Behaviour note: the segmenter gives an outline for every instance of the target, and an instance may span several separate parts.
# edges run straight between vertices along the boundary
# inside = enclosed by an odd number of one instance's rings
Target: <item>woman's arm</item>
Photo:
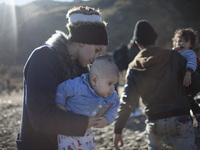
[[[24,71],[25,79],[26,103],[25,103],[31,124],[36,131],[47,133],[53,133],[58,134],[58,133],[71,136],[79,136],[84,135],[88,125],[88,117],[80,115],[78,115],[68,111],[67,112],[62,110],[56,106],[55,99],[57,85],[61,82],[61,71],[58,63],[55,57],[55,53],[44,48],[34,52],[27,63]]]

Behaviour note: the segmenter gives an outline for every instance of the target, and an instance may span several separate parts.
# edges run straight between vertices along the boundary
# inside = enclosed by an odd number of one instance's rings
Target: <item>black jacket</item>
[[[88,117],[83,116],[75,114],[70,112],[66,112],[56,107],[55,98],[57,86],[59,84],[63,81],[67,79],[73,78],[82,74],[85,70],[81,68],[79,64],[71,60],[68,54],[66,45],[67,43],[65,36],[61,33],[56,33],[49,42],[45,45],[34,50],[28,59],[25,65],[24,70],[24,86],[23,109],[22,116],[21,129],[17,137],[17,144],[18,150],[57,150],[57,134],[60,134],[72,136],[83,136],[86,130],[88,122]]]

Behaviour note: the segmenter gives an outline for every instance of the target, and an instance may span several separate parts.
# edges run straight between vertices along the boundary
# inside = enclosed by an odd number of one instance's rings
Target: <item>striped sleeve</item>
[[[188,49],[183,51],[182,50],[181,55],[187,60],[186,69],[192,69],[194,73],[197,67],[197,58],[195,52],[192,50]]]

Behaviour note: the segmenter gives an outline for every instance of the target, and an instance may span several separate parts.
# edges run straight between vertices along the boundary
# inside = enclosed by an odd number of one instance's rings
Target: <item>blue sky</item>
[[[33,1],[35,0],[0,0],[0,3],[10,4],[14,4],[20,6],[20,5],[24,5]],[[74,0],[55,0],[53,1],[67,2],[71,2]]]

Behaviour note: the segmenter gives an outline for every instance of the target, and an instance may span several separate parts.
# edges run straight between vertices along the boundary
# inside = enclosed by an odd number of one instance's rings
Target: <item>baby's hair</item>
[[[172,39],[173,43],[173,45],[174,47],[176,43],[178,39],[178,38],[182,37],[182,38],[186,40],[184,41],[189,41],[190,39],[191,45],[190,49],[194,49],[194,48],[196,45],[198,41],[197,35],[197,31],[193,30],[195,29],[189,28],[181,28],[183,29],[179,29],[175,31],[174,36]]]
[[[100,76],[108,73],[115,75],[117,75],[119,78],[119,72],[118,68],[111,58],[108,56],[101,56],[97,57],[95,61],[92,63],[90,71],[90,76],[96,75]]]

